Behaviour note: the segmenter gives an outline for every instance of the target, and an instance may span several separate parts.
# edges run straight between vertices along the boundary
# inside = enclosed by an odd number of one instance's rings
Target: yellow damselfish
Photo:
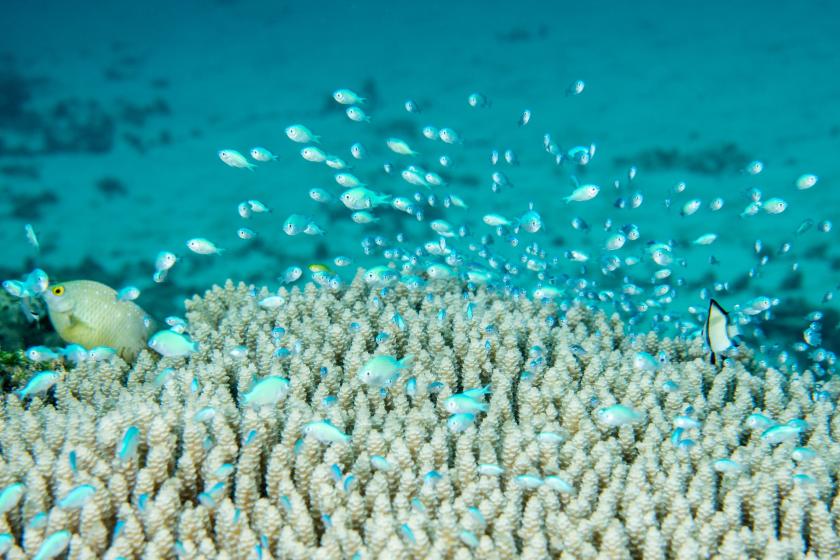
[[[154,328],[154,323],[145,311],[133,302],[119,300],[117,292],[106,285],[97,282],[85,280],[76,280],[53,285],[44,293],[50,320],[59,336],[67,343],[79,344],[88,349],[98,346],[107,346],[116,350],[123,359],[130,361],[145,347],[147,339]]]

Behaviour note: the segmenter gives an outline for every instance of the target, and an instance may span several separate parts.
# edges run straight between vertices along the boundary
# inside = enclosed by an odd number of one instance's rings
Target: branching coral
[[[749,352],[727,361],[722,370],[708,364],[700,341],[628,335],[619,319],[578,304],[566,309],[444,282],[413,292],[403,286],[370,290],[359,276],[343,294],[313,288],[280,292],[287,302],[275,311],[259,308],[258,301],[269,293],[228,283],[186,303],[189,332],[201,348],[188,358],[157,358],[145,351],[131,368],[122,362],[86,362],[66,373],[49,398],[22,402],[16,394],[6,395],[0,420],[0,488],[22,481],[26,488],[23,498],[0,517],[0,531],[13,535],[10,559],[34,554],[51,533],[69,530],[71,558],[353,558],[547,558],[670,558],[770,556],[831,558],[838,556],[838,473],[840,416],[832,403],[839,389],[830,383],[818,388],[812,374],[761,369]],[[490,384],[489,409],[461,434],[447,430],[444,400],[454,393]],[[363,385],[355,373],[373,354],[414,355],[413,364],[385,391]],[[809,424],[794,440],[770,445],[746,420],[757,410],[781,423],[800,418]],[[271,374],[290,379],[289,392],[274,406],[245,407],[242,398],[254,382]],[[615,428],[598,421],[597,410],[618,402],[641,413],[644,421]],[[305,424],[323,419],[351,437],[349,444],[324,444],[303,434]],[[97,489],[80,510],[60,507],[59,500],[82,483]],[[669,357],[655,372],[634,370],[633,357],[640,351]],[[122,462],[117,456],[128,427],[139,428],[139,449]],[[672,436],[676,416],[685,414],[700,422],[675,441]],[[817,452],[813,458],[794,460],[792,451],[800,443]],[[718,459],[732,459],[742,470],[716,468]],[[248,349],[244,359],[230,352],[241,345]],[[417,380],[411,396],[405,391],[410,378]]]

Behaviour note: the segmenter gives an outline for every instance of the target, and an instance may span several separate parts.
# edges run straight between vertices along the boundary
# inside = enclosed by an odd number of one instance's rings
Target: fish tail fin
[[[276,155],[272,155],[271,157],[272,161],[274,161],[278,159],[278,156]]]
[[[481,388],[481,394],[484,395],[489,394],[492,392],[491,389],[491,384],[487,384],[487,385]]]
[[[253,172],[254,170],[257,166],[256,164],[248,162],[246,165],[246,167],[248,170]]]
[[[409,354],[405,356],[397,363],[399,363],[401,367],[410,367],[413,362],[414,358],[414,356],[415,355]]]
[[[216,250],[216,254],[220,255],[224,253],[227,250],[223,248],[217,248]]]
[[[320,143],[320,140],[321,136],[317,135],[313,135],[312,138],[313,142],[318,143]]]

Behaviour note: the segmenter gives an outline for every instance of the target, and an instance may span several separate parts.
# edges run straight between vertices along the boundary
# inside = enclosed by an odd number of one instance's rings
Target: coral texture
[[[360,277],[340,294],[313,287],[280,291],[286,304],[269,311],[257,305],[269,292],[229,282],[187,302],[188,331],[201,348],[188,358],[163,358],[144,351],[132,368],[121,361],[87,362],[65,373],[51,393],[22,402],[16,394],[6,394],[0,419],[0,488],[19,482],[27,487],[22,500],[0,517],[0,530],[15,537],[8,558],[29,557],[57,530],[71,531],[69,558],[514,558],[647,558],[838,557],[838,488],[840,416],[832,403],[839,389],[830,383],[819,387],[811,374],[766,369],[749,351],[726,361],[722,369],[709,365],[699,337],[683,340],[629,335],[619,319],[579,304],[568,307],[467,289],[456,282],[435,283],[421,290],[368,288]],[[491,384],[487,410],[461,434],[448,430],[443,402],[450,394]],[[355,373],[372,355],[415,356],[393,386],[383,391],[363,385]],[[273,373],[290,379],[290,392],[274,406],[244,407],[240,401],[254,381]],[[781,423],[800,418],[809,424],[795,438],[773,445],[746,421],[756,410]],[[324,419],[351,436],[350,443],[325,444],[303,434],[304,423]],[[643,414],[640,422],[612,428],[600,422],[597,411],[619,402]],[[58,501],[81,483],[97,489],[80,510],[59,507]],[[127,427],[140,429],[137,455],[122,462],[117,456]],[[643,351],[668,357],[655,371],[634,369],[634,355]],[[671,436],[679,414],[698,420],[676,444]],[[713,465],[722,457],[736,461],[743,471],[720,473]],[[791,452],[806,444],[817,456],[796,463]],[[547,480],[553,475],[571,484],[571,493]],[[505,472],[485,475],[484,464],[497,464]],[[241,345],[248,349],[245,358],[230,352]],[[408,379],[416,378],[416,391],[405,392]],[[520,475],[537,477],[537,484],[524,484]],[[370,460],[382,455],[390,469]]]

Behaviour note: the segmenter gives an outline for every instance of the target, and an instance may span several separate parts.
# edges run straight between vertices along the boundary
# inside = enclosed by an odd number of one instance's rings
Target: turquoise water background
[[[840,283],[840,253],[835,232],[794,234],[803,219],[838,221],[840,160],[839,4],[835,3],[708,2],[680,7],[661,2],[426,2],[422,3],[154,2],[89,5],[52,2],[11,6],[0,24],[0,268],[3,278],[19,277],[37,265],[59,280],[89,278],[115,285],[135,284],[144,291],[138,302],[157,316],[181,312],[181,300],[228,278],[276,287],[284,268],[349,255],[365,266],[383,261],[362,256],[359,242],[364,235],[407,233],[414,245],[433,238],[426,225],[389,209],[374,226],[353,224],[343,206],[319,206],[306,195],[313,186],[340,192],[329,169],[302,160],[282,129],[301,122],[323,137],[323,147],[351,162],[349,146],[358,140],[368,147],[369,157],[353,169],[376,190],[410,197],[414,189],[382,171],[382,163],[407,164],[384,147],[387,136],[402,136],[421,152],[418,160],[429,167],[444,152],[455,160],[447,188],[470,203],[470,210],[432,209],[426,215],[468,224],[476,235],[493,232],[480,222],[488,211],[519,216],[531,200],[544,218],[544,230],[522,242],[537,241],[555,255],[576,248],[594,255],[585,275],[618,290],[624,273],[649,288],[650,264],[604,278],[596,259],[605,241],[604,220],[639,226],[643,241],[675,241],[687,263],[674,273],[687,278],[669,312],[700,304],[699,289],[730,283],[719,297],[728,307],[761,295],[781,298],[776,314],[791,326],[780,335],[794,336],[810,310],[827,310],[826,340],[836,337],[837,300],[822,301]],[[547,131],[562,148],[596,143],[597,155],[585,169],[558,168],[541,145]],[[270,148],[280,159],[250,172],[224,166],[215,155],[222,148],[246,151],[255,144]],[[330,94],[346,86],[369,98],[370,124],[349,122]],[[739,218],[752,187],[789,202],[784,214]],[[515,186],[491,194],[490,150],[515,149],[521,165],[501,168]],[[290,213],[308,214],[328,233],[323,237],[287,237],[280,227]],[[584,204],[565,204],[573,175],[603,187],[599,198]],[[151,282],[154,258],[159,250],[173,250],[183,257],[163,285]],[[424,140],[419,129],[428,124],[457,129],[464,145],[449,146]],[[228,252],[210,257],[189,254],[184,241],[197,236],[210,238]],[[258,198],[274,210],[244,223],[236,213],[238,202]],[[615,209],[614,199],[639,191],[646,199],[638,210]],[[755,279],[746,275],[757,263],[755,240],[760,239],[770,260]],[[25,222],[38,230],[43,250],[37,257],[22,233]],[[467,106],[468,94],[482,91],[493,104],[482,111]],[[821,177],[815,188],[798,192],[793,181],[803,173]],[[693,196],[703,200],[703,210],[682,218],[678,209]],[[639,168],[634,184],[617,191],[610,184],[625,177],[631,164]],[[718,241],[710,247],[692,247],[691,240],[706,232],[718,233]],[[234,232],[246,224],[259,232],[258,240],[243,242]],[[566,96],[566,87],[577,78],[587,82],[583,95]],[[568,223],[578,215],[593,227],[589,233],[576,232]],[[743,172],[746,163],[759,159],[766,170],[755,177]],[[714,214],[705,207],[717,195],[727,199],[724,209]],[[581,266],[563,260],[557,272],[575,276]],[[406,98],[415,100],[423,112],[411,115],[402,108]],[[516,126],[525,108],[534,114],[527,127]],[[623,250],[621,256],[643,253],[641,245]],[[671,192],[679,180],[687,183],[685,194]],[[776,254],[783,242],[793,243],[790,253]]]

